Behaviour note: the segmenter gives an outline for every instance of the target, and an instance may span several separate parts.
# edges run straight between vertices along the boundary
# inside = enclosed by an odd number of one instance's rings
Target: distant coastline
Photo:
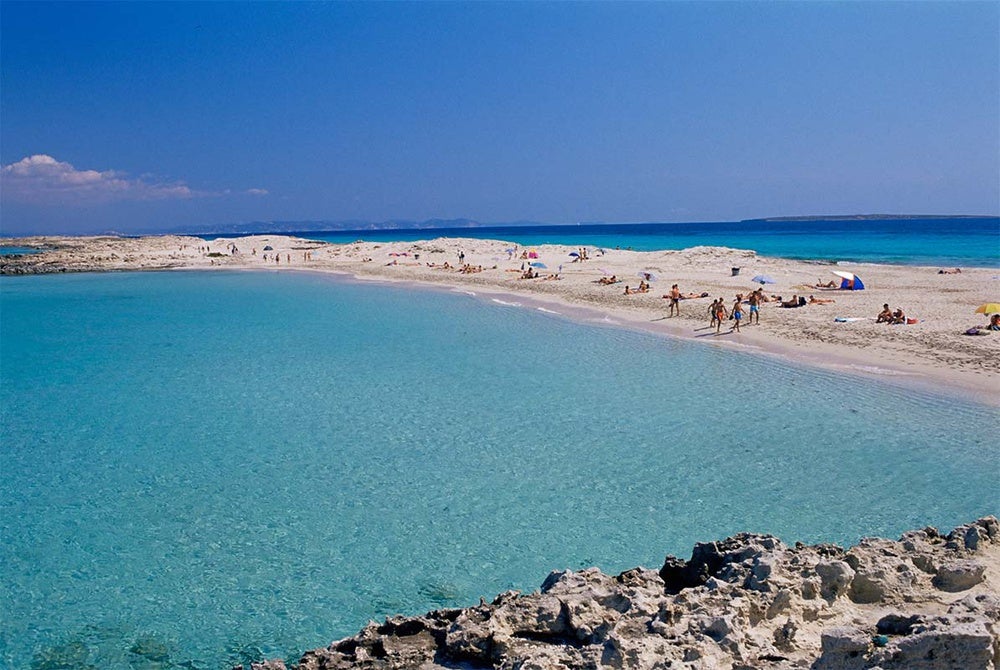
[[[849,215],[817,215],[753,218],[730,222],[643,221],[637,222],[589,221],[567,223],[553,223],[525,220],[506,222],[484,222],[469,218],[413,220],[392,219],[383,221],[349,220],[313,220],[257,221],[229,224],[197,226],[183,226],[161,232],[165,234],[225,235],[270,234],[290,234],[310,232],[367,232],[480,229],[531,228],[564,228],[606,226],[669,225],[682,225],[714,223],[731,223],[841,221],[913,220],[926,219],[940,220],[993,219],[998,217],[986,215],[931,215],[909,214],[853,214]]]
[[[854,214],[850,215],[820,215],[771,217],[744,219],[739,222],[743,223],[766,222],[800,222],[823,221],[856,221],[889,220],[929,220],[978,219],[994,219],[999,217],[988,215],[942,215],[920,214]]]
[[[513,229],[580,230],[609,227],[624,228],[663,226],[721,226],[741,224],[774,223],[844,222],[929,220],[938,221],[986,220],[998,219],[998,215],[852,214],[765,217],[726,221],[583,221],[563,223],[551,223],[527,220],[504,222],[485,222],[467,218],[414,220],[394,219],[375,221],[356,219],[335,220],[329,219],[303,220],[257,220],[228,223],[176,225],[168,227],[138,230],[130,232],[115,230],[82,230],[78,232],[0,231],[0,239],[47,235],[138,237],[152,235],[240,236],[259,234],[344,233],[376,233],[432,231],[507,230]]]

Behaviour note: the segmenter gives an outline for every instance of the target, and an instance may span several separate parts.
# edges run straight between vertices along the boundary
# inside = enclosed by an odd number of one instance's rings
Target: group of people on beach
[[[890,307],[888,303],[884,303],[882,311],[876,316],[876,323],[901,324],[906,324],[906,316],[904,312],[901,308],[897,308],[894,312]]]
[[[714,327],[716,334],[720,334],[723,323],[727,318],[732,321],[731,332],[741,332],[741,325],[745,316],[749,325],[759,324],[761,303],[769,301],[762,288],[751,291],[748,295],[737,294],[731,308],[727,310],[724,298],[720,297],[713,301],[708,310],[710,321],[709,329]]]
[[[630,295],[640,293],[648,293],[650,289],[650,285],[644,280],[641,280],[637,288],[633,289],[626,285],[624,292],[624,295]]]

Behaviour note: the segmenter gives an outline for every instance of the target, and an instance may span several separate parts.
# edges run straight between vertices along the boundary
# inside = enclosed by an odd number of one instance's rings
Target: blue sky
[[[482,222],[709,221],[798,214],[870,213],[997,214],[1000,210],[1000,3],[903,3],[671,3],[22,3],[0,2],[0,232],[144,231],[260,220],[471,218]]]

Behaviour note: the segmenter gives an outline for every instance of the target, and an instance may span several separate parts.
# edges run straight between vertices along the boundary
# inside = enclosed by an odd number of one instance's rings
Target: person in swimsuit
[[[679,316],[679,310],[680,292],[677,284],[674,284],[671,289],[670,294],[669,316],[674,316],[674,312],[676,309],[676,315]]]
[[[732,316],[734,321],[731,331],[740,332],[740,324],[742,316],[742,295],[737,295],[737,296],[732,309]]]
[[[715,322],[716,324],[716,334],[720,333],[721,324],[726,317],[726,310],[722,298],[719,298],[716,304]]]
[[[753,325],[755,314],[757,323],[759,326],[759,315],[760,295],[759,290],[751,292],[749,299],[749,315],[748,324]]]
[[[877,316],[876,323],[887,323],[891,322],[892,318],[892,311],[888,304],[884,304],[883,309]]]

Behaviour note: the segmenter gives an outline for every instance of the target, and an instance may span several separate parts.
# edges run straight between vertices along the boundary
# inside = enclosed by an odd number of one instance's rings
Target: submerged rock
[[[775,537],[743,533],[721,541],[697,544],[687,561],[668,555],[659,571],[637,568],[612,577],[594,569],[552,572],[534,594],[507,592],[471,608],[437,610],[417,617],[393,617],[380,624],[372,622],[356,635],[302,655],[296,670],[482,668],[513,669],[584,668],[742,668],[811,668],[818,670],[931,668],[995,669],[1000,666],[1000,524],[989,516],[943,536],[931,528],[907,533],[898,541],[867,539],[847,550],[830,545],[788,547]],[[277,670],[286,664],[271,660],[241,670]]]

